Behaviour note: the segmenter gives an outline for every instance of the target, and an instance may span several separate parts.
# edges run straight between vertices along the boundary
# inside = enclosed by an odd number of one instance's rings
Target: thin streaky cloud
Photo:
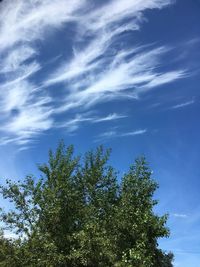
[[[133,136],[142,135],[146,133],[147,133],[147,129],[137,129],[139,130],[135,130],[130,132],[120,132],[115,130],[111,130],[107,132],[105,132],[97,136],[96,141],[96,142],[101,141],[108,139],[115,138],[129,137]]]
[[[141,129],[143,130],[138,130],[134,131],[121,134],[121,136],[132,136],[145,134],[147,131],[147,129]]]
[[[89,123],[93,124],[98,123],[115,121],[121,119],[125,118],[128,116],[115,113],[111,114],[106,115],[108,116],[100,117],[95,117],[93,116],[87,117],[82,114],[77,114],[75,118],[71,119],[70,119],[66,122],[58,123],[56,127],[59,128],[65,128],[67,132],[73,132],[77,130],[83,123]]]
[[[114,130],[109,130],[111,131],[105,132],[97,136],[96,141],[96,142],[101,141],[107,139],[114,138],[112,137],[117,137],[117,132]]]
[[[174,216],[172,217],[179,218],[183,218],[181,219],[188,218],[188,215],[184,214],[176,213],[171,214]]]
[[[122,115],[114,113],[112,113],[105,117],[99,118],[94,119],[93,122],[96,123],[108,121],[111,121],[120,119],[128,117],[126,115]]]
[[[190,105],[194,104],[196,102],[193,100],[185,102],[172,106],[171,109],[178,109],[183,108]]]

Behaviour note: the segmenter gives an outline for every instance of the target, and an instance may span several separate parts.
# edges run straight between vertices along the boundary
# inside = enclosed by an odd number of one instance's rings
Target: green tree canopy
[[[62,267],[66,266],[83,267],[114,267],[168,267],[172,266],[173,255],[166,253],[158,248],[158,238],[166,237],[170,234],[166,226],[167,215],[159,216],[154,213],[153,209],[157,202],[153,197],[154,193],[158,186],[156,182],[151,178],[151,172],[144,157],[138,158],[119,182],[116,170],[108,164],[110,152],[101,146],[94,151],[90,151],[83,157],[75,157],[72,145],[66,148],[62,142],[55,153],[50,150],[48,163],[39,166],[42,176],[38,179],[28,175],[23,182],[13,182],[8,180],[6,186],[1,186],[1,194],[14,204],[14,209],[9,211],[1,211],[1,219],[5,225],[18,235],[18,239],[11,241],[6,240],[1,234],[0,241],[0,266],[21,266]]]

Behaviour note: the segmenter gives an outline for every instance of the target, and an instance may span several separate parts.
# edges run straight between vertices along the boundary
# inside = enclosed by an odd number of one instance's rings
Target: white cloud
[[[152,80],[147,83],[144,87],[145,88],[151,88],[165,84],[178,79],[182,78],[186,76],[186,71],[184,70],[180,70],[178,71],[170,71],[166,73],[162,74],[158,74],[154,76]]]
[[[53,126],[53,120],[50,118],[51,112],[50,110],[40,106],[36,107],[30,108],[27,110],[21,110],[19,114],[8,122],[9,123],[5,123],[4,127],[1,131],[6,132],[9,134],[10,138],[0,143],[2,144],[6,144],[12,142],[14,142],[19,145],[23,145],[28,143],[29,142],[40,133],[49,129]]]
[[[98,136],[99,139],[96,140],[99,140],[106,139],[110,138],[115,137],[117,136],[117,132],[113,130],[111,131],[110,131],[103,133]]]
[[[59,106],[56,112],[63,112],[83,106],[87,108],[97,103],[111,100],[122,97],[137,98],[139,93],[141,93],[147,89],[171,82],[184,76],[184,70],[171,71],[164,73],[157,73],[156,68],[160,63],[160,57],[170,49],[165,47],[148,50],[143,46],[137,46],[131,49],[125,49],[114,48],[116,44],[116,39],[124,32],[128,31],[139,30],[143,11],[154,8],[162,8],[173,1],[148,0],[144,1],[119,0],[117,1],[111,1],[96,10],[92,10],[85,16],[80,16],[79,19],[81,24],[79,34],[79,39],[91,39],[91,41],[87,42],[85,47],[78,48],[78,42],[74,51],[74,55],[69,62],[63,63],[57,69],[54,73],[50,75],[44,83],[46,86],[62,82],[69,83],[67,87],[67,95],[63,105]]]
[[[173,213],[175,214],[171,214],[175,217],[178,218],[183,218],[181,219],[187,218],[189,217],[185,214]]]
[[[72,20],[71,14],[79,9],[85,2],[76,0],[71,1],[63,0],[59,0],[55,2],[48,0],[37,1],[35,0],[26,0],[28,1],[19,0],[15,1],[9,0],[1,2],[0,17],[0,51],[1,55],[0,62],[0,73],[4,79],[0,86],[1,92],[0,98],[1,108],[1,120],[5,122],[0,131],[9,136],[8,138],[3,138],[0,143],[4,144],[10,142],[14,142],[18,144],[23,145],[29,142],[38,134],[53,127],[52,108],[50,105],[51,98],[45,93],[38,89],[38,86],[29,81],[30,76],[42,69],[36,57],[39,51],[34,41],[41,40],[50,33],[58,28],[62,27],[65,22]]]
[[[107,63],[106,67],[96,72],[96,70],[90,70],[90,72],[87,76],[87,80],[85,83],[85,78],[77,77],[79,78],[73,80],[73,87],[77,90],[71,90],[70,94],[67,95],[63,105],[58,108],[57,112],[62,112],[82,106],[89,107],[99,102],[109,101],[122,96],[137,98],[140,94],[151,88],[171,82],[181,78],[184,76],[184,70],[179,70],[162,74],[155,72],[156,68],[159,64],[159,58],[169,50],[164,47],[157,48],[150,51],[143,51],[141,52],[139,47],[136,48],[137,53],[134,53],[134,49],[130,51],[118,51],[110,63]],[[127,54],[129,57],[127,60]]]
[[[18,44],[20,42],[29,43],[36,40],[44,38],[44,34],[47,34],[59,27],[63,26],[63,23],[76,19],[71,15],[77,11],[84,5],[85,1],[73,0],[60,0],[56,1],[46,0],[29,0],[25,1],[21,0],[17,0],[14,2],[11,0],[1,2],[0,23],[0,37],[1,41],[0,45],[0,49],[6,49],[11,46]]]
[[[145,133],[148,131],[145,129],[141,129],[143,130],[138,130],[134,131],[121,134],[121,136],[131,136],[140,135]]]
[[[105,132],[99,135],[98,136],[96,140],[97,142],[100,141],[112,138],[127,137],[135,136],[139,135],[143,135],[143,134],[147,133],[147,129],[140,129],[128,132],[120,132],[114,129],[112,130],[111,130],[107,132]]]
[[[194,104],[196,102],[193,100],[185,102],[172,106],[171,109],[176,109],[183,108],[190,105]]]
[[[17,70],[20,68],[22,68],[22,63],[28,59],[32,58],[36,53],[36,51],[32,48],[28,46],[20,46],[7,53],[7,54],[4,58],[1,63],[1,67],[0,71],[1,73],[12,72]]]
[[[116,120],[124,118],[128,117],[127,116],[114,113],[110,114],[108,116],[100,118],[97,118],[92,121],[95,123],[109,121]]]
[[[117,23],[118,23],[129,18],[133,19],[134,17],[134,22],[132,27],[137,30],[140,22],[142,18],[142,12],[147,9],[161,8],[173,2],[170,0],[163,1],[161,0],[134,0],[136,1],[128,0],[112,0],[106,5],[105,5],[94,12],[91,12],[87,18],[86,23],[87,28],[92,31],[95,31],[100,30],[106,26],[110,27],[112,30],[117,28]]]
[[[116,113],[103,117],[84,117],[83,111],[95,104],[122,98],[135,98],[150,89],[186,76],[184,70],[170,70],[163,73],[158,72],[157,68],[160,64],[163,55],[170,51],[167,47],[152,48],[151,46],[133,45],[129,46],[121,42],[122,34],[139,30],[143,21],[143,13],[149,9],[160,9],[173,2],[169,0],[113,0],[99,6],[92,5],[90,0],[59,0],[55,1],[47,0],[8,0],[1,3],[0,14],[0,69],[1,81],[0,88],[1,92],[0,99],[1,108],[0,117],[2,124],[1,133],[2,137],[1,144],[13,142],[23,146],[28,143],[39,134],[54,127],[66,127],[71,131],[78,129],[79,125],[84,122],[95,123],[117,120],[126,117]],[[47,77],[42,75],[45,62],[40,63],[42,50],[40,43],[47,44],[50,37],[67,26],[71,27],[71,22],[75,23],[72,29],[75,33],[69,50],[74,52],[67,57],[66,61],[60,57],[58,67]],[[61,88],[65,95],[60,99],[55,101],[46,87],[59,84],[58,96]],[[54,114],[58,115],[71,109],[74,119],[69,118],[66,122],[62,121],[59,125],[55,122]],[[138,131],[125,133],[120,136],[135,135],[145,133]],[[36,77],[39,72],[40,80]],[[80,114],[77,116],[77,107]],[[48,57],[48,61],[54,60]]]
[[[89,117],[82,114],[80,114],[76,115],[76,117],[67,121],[67,122],[62,123],[58,123],[57,126],[59,128],[65,128],[67,132],[73,132],[79,128],[81,124],[86,123],[84,122],[95,124],[93,123],[109,122],[121,119],[128,117],[127,116],[119,114],[114,113],[112,114],[108,114],[107,116],[103,117],[91,116]]]

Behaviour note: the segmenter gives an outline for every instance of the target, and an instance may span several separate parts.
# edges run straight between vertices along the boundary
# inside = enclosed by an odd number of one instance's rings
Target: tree
[[[3,234],[2,230],[0,233],[0,266],[3,267],[8,266],[8,264],[9,262],[9,266],[14,266],[15,251],[15,247],[13,241],[4,237]]]
[[[12,242],[12,252],[9,260],[15,260],[13,265],[4,257],[3,262],[6,264],[0,266],[38,266],[58,267],[71,266],[103,267],[107,266],[130,267],[168,267],[172,266],[173,256],[159,249],[157,241],[159,237],[167,237],[169,232],[166,226],[167,215],[161,217],[153,213],[153,207],[158,203],[153,198],[154,193],[158,186],[156,182],[151,178],[151,172],[147,165],[144,157],[138,158],[119,183],[115,169],[108,165],[110,150],[104,150],[101,145],[94,151],[87,152],[84,158],[74,157],[73,146],[65,147],[62,142],[55,153],[49,151],[49,162],[38,167],[42,173],[41,179],[36,179],[32,176],[28,176],[23,182],[15,182],[7,181],[7,186],[1,186],[1,192],[4,198],[9,199],[14,205],[14,209],[6,212],[1,212],[1,218],[5,225],[19,236],[17,240]]]

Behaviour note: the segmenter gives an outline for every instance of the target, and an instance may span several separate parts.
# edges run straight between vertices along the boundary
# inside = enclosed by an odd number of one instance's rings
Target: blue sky
[[[55,149],[59,140],[64,139],[67,144],[74,144],[77,153],[82,153],[101,144],[112,148],[111,163],[122,173],[126,171],[137,155],[145,154],[154,172],[153,175],[161,186],[155,195],[160,201],[156,211],[160,213],[168,212],[170,216],[168,224],[171,230],[170,239],[160,241],[160,246],[164,249],[173,251],[175,255],[175,266],[188,267],[200,267],[200,231],[199,170],[200,132],[199,117],[200,95],[199,91],[200,77],[200,0],[115,0],[111,1],[83,0],[16,0],[5,0],[0,3],[0,85],[1,89],[0,100],[0,176],[3,182],[5,178],[20,179],[31,173],[38,175],[36,164],[47,161],[47,152],[49,148]]]

